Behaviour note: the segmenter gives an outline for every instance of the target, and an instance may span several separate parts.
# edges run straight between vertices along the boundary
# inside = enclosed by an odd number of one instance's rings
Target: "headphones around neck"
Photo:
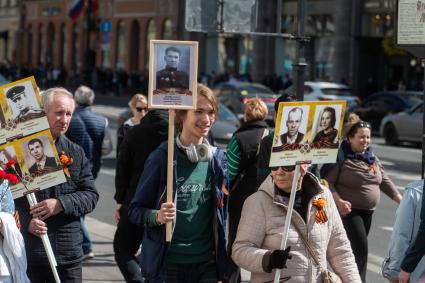
[[[181,142],[179,136],[177,136],[176,139],[176,143],[178,147],[184,150],[188,158],[192,163],[203,162],[209,162],[213,157],[213,153],[212,148],[209,143],[207,139],[203,138],[203,143],[198,145],[194,145],[192,142],[189,146],[184,146]]]

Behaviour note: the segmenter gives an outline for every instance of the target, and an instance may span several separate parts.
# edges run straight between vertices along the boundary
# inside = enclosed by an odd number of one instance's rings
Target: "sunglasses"
[[[360,128],[366,128],[371,129],[371,124],[367,122],[363,121],[359,121],[350,128],[346,135],[346,136],[350,136],[354,135],[356,130]]]
[[[271,167],[269,168],[273,171],[277,171],[280,167],[283,171],[287,172],[290,172],[294,171],[296,166],[294,165],[292,166],[283,166]]]
[[[136,111],[140,113],[140,112],[145,111],[146,112],[147,111],[147,107],[136,107],[136,109],[135,107]]]
[[[357,122],[354,126],[354,127],[359,128],[365,128],[365,127],[370,129],[371,127],[370,123],[364,121],[361,121]]]

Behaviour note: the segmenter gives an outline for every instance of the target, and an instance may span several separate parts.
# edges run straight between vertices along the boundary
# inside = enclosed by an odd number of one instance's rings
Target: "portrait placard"
[[[198,42],[184,41],[150,40],[150,46],[149,69],[149,80],[148,103],[149,108],[168,109],[192,109],[196,108],[196,95],[198,52]]]
[[[41,98],[39,94],[37,86],[33,76],[1,86],[0,89],[1,113],[0,118],[1,128],[0,139],[0,143],[4,143],[4,142],[32,134],[50,128],[44,112],[41,106]]]
[[[14,186],[11,186],[12,193],[14,198],[22,197],[27,190],[33,190],[37,189],[41,190],[66,182],[64,174],[53,139],[49,129],[41,132],[10,142],[0,147],[0,165],[14,158],[17,162],[16,168],[22,182]]]
[[[346,101],[329,101],[325,102],[290,102],[280,103],[277,117],[270,161],[270,167],[295,165],[298,162],[308,162],[314,164],[331,163],[336,161],[337,154],[339,145],[342,138],[342,131],[346,106]]]

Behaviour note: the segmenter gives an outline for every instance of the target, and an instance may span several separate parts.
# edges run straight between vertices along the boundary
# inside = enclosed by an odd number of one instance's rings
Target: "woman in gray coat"
[[[251,272],[251,282],[272,282],[277,269],[283,268],[281,272],[281,279],[290,282],[322,282],[322,271],[330,266],[341,278],[343,282],[361,282],[350,245],[330,191],[321,185],[314,175],[306,171],[306,167],[302,167],[302,173],[298,183],[298,188],[287,243],[291,250],[280,250],[280,246],[290,192],[293,180],[295,166],[272,168],[272,173],[262,184],[259,191],[250,196],[245,202],[235,242],[232,251],[232,257],[237,265]],[[312,247],[320,265],[315,264],[300,235],[294,226],[295,224]]]

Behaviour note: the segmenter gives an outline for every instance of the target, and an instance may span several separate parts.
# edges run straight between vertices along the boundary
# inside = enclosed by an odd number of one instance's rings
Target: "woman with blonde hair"
[[[252,98],[245,103],[244,123],[234,134],[227,148],[228,166],[230,185],[229,210],[229,233],[228,237],[229,241],[228,246],[229,259],[231,254],[231,248],[235,239],[243,205],[246,198],[247,198],[257,190],[256,180],[257,178],[257,169],[256,167],[260,143],[263,137],[268,134],[268,126],[265,120],[268,114],[268,110],[266,105],[260,98]],[[229,265],[229,282],[241,282],[240,269],[231,261]]]
[[[135,94],[131,99],[128,104],[133,115],[133,116],[126,121],[118,128],[117,133],[117,154],[118,156],[120,146],[124,138],[126,132],[132,127],[139,124],[141,119],[146,115],[148,111],[147,104],[147,100],[145,96],[141,94]]]
[[[401,196],[387,175],[382,165],[370,146],[371,140],[371,125],[367,122],[361,120],[356,114],[352,113],[349,117],[345,130],[345,135],[346,139],[342,142],[340,150],[342,150],[344,158],[335,164],[323,177],[327,180],[337,207],[340,214],[346,231],[351,244],[358,268],[363,282],[366,282],[366,274],[368,251],[368,245],[367,238],[372,222],[372,216],[380,198],[380,191],[382,191],[398,204],[401,200]]]

